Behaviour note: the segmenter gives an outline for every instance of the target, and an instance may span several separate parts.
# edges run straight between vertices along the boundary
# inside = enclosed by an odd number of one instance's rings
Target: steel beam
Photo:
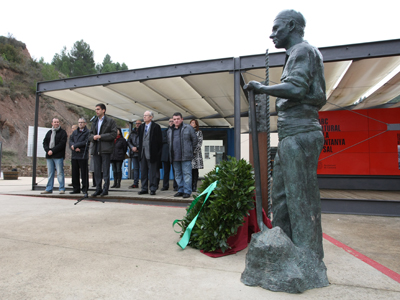
[[[32,190],[35,190],[36,182],[37,159],[37,150],[38,140],[37,142],[38,134],[38,128],[39,108],[39,103],[40,93],[36,92],[35,113],[34,126],[34,130],[32,158],[33,162],[32,173]]]
[[[343,214],[368,215],[383,216],[400,217],[400,201],[371,200],[345,199],[335,199],[321,198],[321,209],[322,213]]]
[[[235,68],[234,77],[234,149],[235,157],[238,161],[241,157],[241,148],[240,150],[241,142],[240,136],[241,132],[241,125],[240,114],[241,110],[240,99],[240,92],[242,88],[241,81],[240,63],[241,63],[240,57],[234,59],[234,64]]]

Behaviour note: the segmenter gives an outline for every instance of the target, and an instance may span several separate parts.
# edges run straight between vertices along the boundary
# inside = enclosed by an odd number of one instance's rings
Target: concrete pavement
[[[121,203],[86,201],[74,205],[75,199],[67,198],[31,197],[31,180],[22,178],[15,181],[0,180],[0,299],[180,299],[400,299],[400,283],[378,270],[379,266],[367,264],[324,238],[325,262],[328,269],[328,276],[331,283],[329,287],[311,290],[299,295],[271,292],[258,287],[247,287],[240,282],[240,276],[244,269],[246,250],[221,258],[211,258],[189,247],[182,251],[176,244],[180,237],[172,230],[172,221],[185,215],[185,208],[164,206],[136,205]],[[379,263],[393,270],[400,258],[398,247],[400,218],[391,218],[364,216],[323,215],[323,232]],[[384,253],[382,258],[377,252]]]

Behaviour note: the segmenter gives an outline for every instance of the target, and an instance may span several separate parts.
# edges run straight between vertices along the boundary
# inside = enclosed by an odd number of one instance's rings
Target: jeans
[[[175,172],[175,178],[178,185],[178,192],[191,195],[192,191],[192,167],[191,160],[189,161],[175,161],[174,160],[173,165]]]
[[[133,184],[137,186],[139,185],[139,176],[140,164],[139,160],[137,156],[133,157],[131,157],[132,162],[133,166],[133,180],[134,180]]]
[[[123,161],[111,161],[112,168],[114,176],[114,180],[116,176],[115,174],[121,172],[122,174],[122,165]]]
[[[45,160],[47,160],[48,178],[48,182],[46,186],[46,190],[47,192],[51,192],[53,191],[55,170],[57,170],[57,177],[59,185],[59,191],[65,191],[65,183],[64,174],[63,163],[64,159],[62,158],[55,159],[51,158]]]

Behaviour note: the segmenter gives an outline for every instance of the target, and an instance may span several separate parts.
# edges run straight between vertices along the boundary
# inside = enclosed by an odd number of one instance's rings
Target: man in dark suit
[[[85,198],[89,196],[87,195],[88,189],[88,167],[89,147],[88,143],[89,135],[89,131],[86,126],[86,121],[84,118],[80,118],[78,122],[78,129],[73,132],[70,137],[69,144],[71,151],[72,181],[73,191],[69,194],[76,194],[80,193],[80,184],[79,180],[81,176],[82,182],[82,191]]]
[[[96,105],[96,109],[95,109],[97,117],[92,123],[89,140],[94,144],[91,150],[91,155],[93,155],[95,179],[96,183],[96,191],[91,196],[95,197],[99,195],[102,196],[108,195],[110,181],[109,177],[110,163],[110,157],[114,147],[114,140],[117,135],[117,126],[115,121],[105,115],[106,107],[103,103]],[[102,179],[104,180],[103,190],[102,188]],[[102,176],[102,171],[103,173],[103,179]]]
[[[154,114],[150,111],[146,111],[144,114],[144,123],[139,128],[139,153],[141,169],[141,181],[142,185],[141,189],[138,193],[139,195],[144,194],[148,194],[149,184],[150,181],[150,194],[155,195],[158,188],[159,177],[158,174],[161,164],[162,140],[162,134],[160,125],[152,121]]]

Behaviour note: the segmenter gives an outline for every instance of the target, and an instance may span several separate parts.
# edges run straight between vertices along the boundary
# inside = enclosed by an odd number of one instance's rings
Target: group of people
[[[118,128],[114,120],[106,116],[106,105],[98,104],[95,109],[97,115],[92,121],[91,128],[87,129],[87,124],[84,118],[79,119],[77,128],[71,134],[68,144],[71,151],[72,183],[73,190],[70,194],[84,193],[84,197],[88,197],[89,181],[89,175],[88,161],[90,155],[93,175],[93,184],[96,188],[91,197],[108,195],[110,184],[110,164],[114,175],[114,183],[110,188],[120,188],[122,177],[122,165],[127,153],[128,147],[133,169],[133,184],[128,188],[139,188],[139,176],[141,180],[139,195],[148,194],[155,195],[159,187],[160,177],[160,169],[165,170],[161,192],[169,189],[171,166],[174,174],[174,182],[173,187],[176,192],[175,197],[189,198],[193,191],[197,191],[198,170],[204,168],[201,149],[203,138],[197,119],[191,120],[190,125],[183,123],[182,113],[176,112],[169,121],[169,126],[163,131],[160,125],[153,121],[154,115],[152,111],[146,111],[143,116],[143,121],[137,120],[134,127],[127,140],[123,136],[121,128]],[[42,194],[53,193],[54,177],[56,170],[60,195],[65,193],[64,167],[65,151],[68,136],[65,130],[61,128],[59,119],[55,118],[52,121],[52,129],[48,131],[43,141],[43,147],[46,152],[46,156],[48,172],[48,182]]]
[[[203,162],[201,150],[203,138],[202,133],[199,129],[199,125],[197,120],[191,120],[190,125],[183,123],[182,113],[176,112],[169,121],[169,125],[167,129],[163,131],[158,123],[153,121],[154,115],[151,111],[146,111],[143,116],[143,124],[140,120],[136,121],[136,125],[129,136],[128,143],[130,151],[130,156],[133,163],[134,181],[130,188],[139,188],[139,168],[141,176],[141,190],[137,193],[140,195],[146,194],[155,195],[159,187],[160,177],[160,169],[164,169],[164,176],[161,191],[169,190],[169,186],[171,165],[173,170],[174,178],[174,184],[173,189],[178,192],[173,196],[178,197],[189,198],[192,192],[197,190],[198,170],[203,168]]]

